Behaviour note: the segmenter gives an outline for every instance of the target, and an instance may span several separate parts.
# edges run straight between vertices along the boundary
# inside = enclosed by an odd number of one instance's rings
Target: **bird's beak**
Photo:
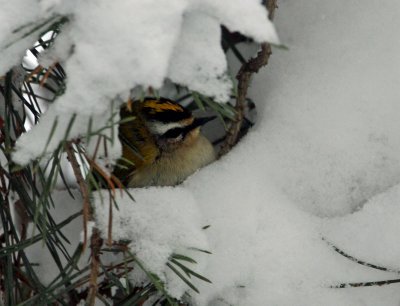
[[[214,118],[218,118],[215,116],[211,116],[209,117],[195,118],[192,124],[191,123],[191,128],[193,129],[203,125],[210,121],[216,119]]]

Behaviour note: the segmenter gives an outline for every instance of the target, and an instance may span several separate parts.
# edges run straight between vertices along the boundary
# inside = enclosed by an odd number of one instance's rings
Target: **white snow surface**
[[[400,42],[398,38],[400,3],[392,1],[360,0],[352,1],[280,0],[276,20],[282,42],[290,47],[289,51],[275,50],[270,63],[253,81],[251,93],[259,111],[258,124],[227,156],[197,172],[177,188],[131,189],[137,201],[130,204],[125,195],[116,218],[136,221],[117,224],[116,235],[138,237],[137,247],[155,271],[161,271],[168,252],[199,242],[206,245],[213,254],[204,258],[198,272],[212,280],[213,284],[196,282],[200,295],[191,293],[197,305],[220,306],[232,305],[265,306],[398,306],[400,301],[399,285],[338,289],[329,288],[340,283],[374,281],[399,278],[397,273],[380,271],[355,263],[335,252],[329,243],[360,260],[398,270],[400,250],[398,241],[400,209],[400,141],[399,116]],[[98,217],[97,224],[105,232],[108,205],[102,212],[99,202],[96,209]],[[147,237],[155,237],[150,241],[141,241],[136,232],[141,228]],[[190,235],[177,236],[173,226]],[[154,224],[150,221],[155,221],[166,228],[164,233]],[[189,218],[190,222],[179,224],[176,220]],[[198,226],[211,225],[206,231]],[[148,223],[150,213],[155,215]]]
[[[0,30],[0,48],[2,56],[0,63],[0,75],[2,75],[12,67],[22,61],[22,58],[28,48],[32,46],[36,39],[31,37],[20,40],[18,38],[23,37],[12,32],[16,29],[20,28],[25,22],[28,23],[34,21],[35,19],[39,19],[40,9],[37,1],[33,1],[27,5],[26,1],[20,0],[16,0],[11,2],[6,0],[1,0],[0,3],[1,10],[0,11],[0,19],[1,23]],[[11,43],[18,40],[15,44]]]
[[[400,93],[398,84],[400,80],[400,40],[396,39],[399,25],[396,20],[400,7],[397,2],[361,1],[346,2],[342,1],[285,1],[280,1],[280,8],[277,13],[276,21],[283,43],[289,46],[289,51],[275,50],[269,66],[254,80],[252,94],[258,105],[260,116],[258,130],[263,131],[262,140],[266,142],[263,158],[269,166],[265,169],[283,190],[305,210],[323,216],[344,215],[359,207],[372,196],[400,182],[400,137],[399,133]]]
[[[209,246],[204,231],[202,222],[201,213],[192,194],[181,187],[170,188],[153,188],[153,190],[139,189],[134,191],[135,202],[126,194],[115,194],[119,209],[113,208],[112,231],[112,239],[117,241],[121,240],[130,241],[129,248],[147,269],[156,274],[167,284],[167,288],[171,295],[179,298],[183,295],[187,288],[185,284],[177,279],[175,274],[170,270],[166,268],[166,264],[171,254],[178,254],[196,258],[198,263],[193,269],[202,269],[201,260],[204,256],[198,251],[194,251],[190,248],[196,248],[202,250],[208,250]],[[95,193],[94,204],[96,225],[101,230],[104,237],[108,236],[110,199],[108,191]]]
[[[47,141],[47,137],[55,119],[58,118],[57,131],[47,147],[47,151],[51,152],[63,138],[65,130],[72,114],[78,114],[68,137],[75,137],[86,133],[89,117],[93,115],[96,126],[103,126],[107,119],[111,100],[116,99],[117,105],[128,99],[131,90],[138,87],[160,89],[167,78],[224,102],[229,99],[231,83],[227,75],[227,65],[220,41],[220,25],[222,24],[234,31],[239,31],[258,41],[279,42],[273,25],[268,18],[268,13],[259,0],[229,0],[209,1],[187,0],[123,0],[115,1],[101,0],[85,2],[86,1],[44,1],[30,18],[35,22],[47,16],[68,14],[69,21],[47,55],[43,54],[41,62],[47,65],[54,60],[62,61],[68,77],[66,91],[42,117],[39,125],[35,126],[29,134],[19,139],[14,157],[16,162],[24,164],[42,154]],[[18,47],[21,54],[29,46],[25,44],[22,48],[19,44],[8,45],[9,40],[16,38],[9,32],[26,22],[24,15],[19,16],[15,7],[8,5],[4,14],[8,14],[13,21],[0,37],[0,50]],[[9,57],[16,53],[14,48],[10,54],[0,59],[0,75],[6,71],[11,60],[15,65],[15,59]],[[35,145],[31,143],[31,138],[37,138]]]
[[[396,185],[387,191],[373,197],[364,205],[363,209],[353,214],[338,218],[334,218],[325,222],[323,231],[326,239],[335,245],[339,245],[344,252],[366,262],[376,263],[389,269],[396,270],[400,270],[400,265],[397,259],[400,255],[400,250],[397,246],[398,233],[400,232],[400,222],[398,222],[400,215],[400,185]]]

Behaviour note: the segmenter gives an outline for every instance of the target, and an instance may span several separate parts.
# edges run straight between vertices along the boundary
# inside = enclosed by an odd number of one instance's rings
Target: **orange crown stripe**
[[[162,112],[168,110],[174,111],[183,112],[184,110],[180,105],[169,102],[164,101],[152,100],[148,100],[144,102],[144,107],[152,109],[155,112]]]

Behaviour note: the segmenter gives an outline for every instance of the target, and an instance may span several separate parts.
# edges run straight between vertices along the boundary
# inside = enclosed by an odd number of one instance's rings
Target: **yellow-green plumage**
[[[164,99],[159,100],[153,99],[147,99],[142,102],[136,101],[126,105],[121,110],[121,119],[134,116],[136,119],[120,124],[119,131],[122,147],[122,159],[117,163],[123,167],[117,167],[114,171],[114,175],[118,177],[125,186],[130,187],[163,186],[179,184],[198,169],[212,162],[216,157],[212,144],[200,133],[200,127],[196,127],[188,131],[183,138],[178,140],[170,139],[164,140],[161,145],[158,136],[151,132],[149,128],[157,118],[161,118],[165,127],[172,123],[184,127],[189,126],[193,123],[194,119],[188,111],[178,104],[172,101]],[[168,114],[179,120],[168,121]]]

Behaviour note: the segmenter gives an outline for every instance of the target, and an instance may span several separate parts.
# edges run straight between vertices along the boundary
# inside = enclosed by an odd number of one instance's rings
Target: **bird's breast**
[[[171,186],[179,184],[198,169],[205,166],[215,160],[216,156],[214,149],[209,141],[204,136],[200,135],[190,146],[183,146],[171,152],[162,152],[159,157],[152,164],[146,165],[137,169],[129,182],[128,187],[162,186]]]

